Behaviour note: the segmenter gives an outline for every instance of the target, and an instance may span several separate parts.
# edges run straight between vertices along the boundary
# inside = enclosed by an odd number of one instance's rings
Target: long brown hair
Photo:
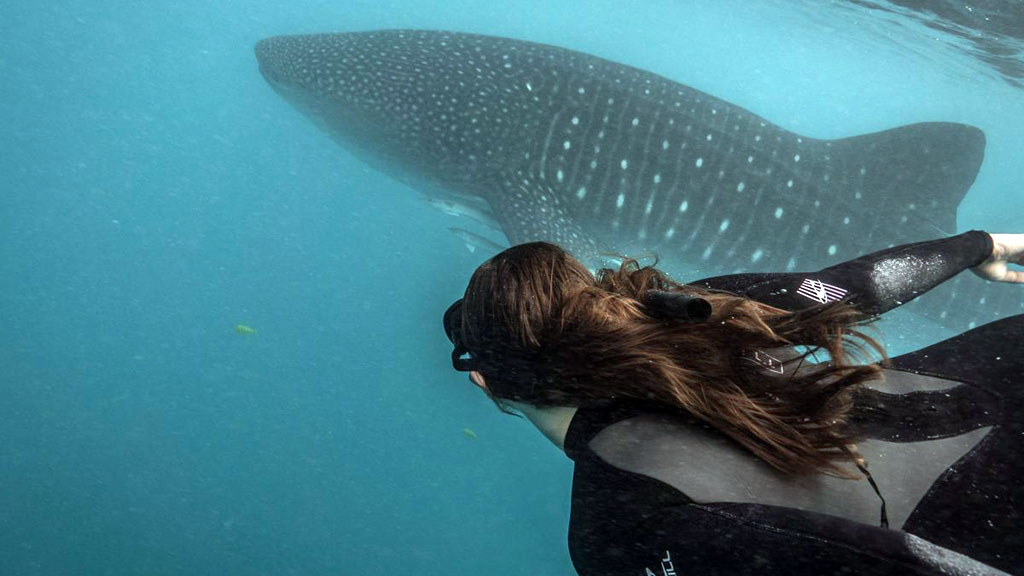
[[[471,279],[463,300],[462,339],[486,378],[489,395],[504,412],[503,398],[540,406],[588,406],[618,399],[646,402],[684,410],[718,429],[780,471],[799,474],[822,473],[845,477],[860,477],[836,463],[854,457],[851,447],[858,439],[846,424],[856,386],[881,374],[880,366],[862,363],[875,352],[884,359],[884,349],[860,331],[861,316],[845,303],[833,303],[793,313],[738,296],[680,284],[653,267],[640,267],[635,260],[625,260],[618,270],[602,269],[596,278],[566,251],[552,244],[537,242],[513,246],[481,265]],[[698,295],[712,304],[712,317],[701,323],[666,320],[650,314],[641,301],[648,290],[680,291]],[[783,376],[757,362],[771,351],[788,367]],[[828,361],[792,370],[814,352],[827,352]]]

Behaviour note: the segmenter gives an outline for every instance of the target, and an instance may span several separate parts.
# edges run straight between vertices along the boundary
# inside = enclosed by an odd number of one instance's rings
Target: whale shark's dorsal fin
[[[832,141],[826,144],[846,167],[846,174],[855,184],[845,189],[856,191],[853,199],[832,198],[838,202],[864,203],[873,213],[897,215],[901,221],[901,226],[891,228],[891,243],[907,242],[907,229],[919,228],[914,235],[924,238],[933,237],[936,230],[946,236],[957,232],[957,207],[974,181],[983,160],[986,141],[983,131],[971,126],[942,122],[930,122],[909,125],[879,132]],[[883,234],[877,234],[875,240],[884,238]]]

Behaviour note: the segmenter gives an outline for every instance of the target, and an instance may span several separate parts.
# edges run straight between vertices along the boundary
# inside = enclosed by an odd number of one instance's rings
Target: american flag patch
[[[847,293],[847,291],[835,286],[824,283],[820,281],[809,279],[804,279],[797,291],[798,294],[821,303],[824,303],[841,300]]]

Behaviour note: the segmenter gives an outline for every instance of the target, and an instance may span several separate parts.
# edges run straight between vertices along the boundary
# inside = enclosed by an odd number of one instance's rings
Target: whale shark
[[[260,72],[272,88],[353,154],[430,197],[473,209],[496,222],[511,244],[543,239],[561,245],[589,263],[606,254],[656,253],[668,271],[676,265],[718,273],[761,271],[809,271],[891,246],[956,233],[956,208],[976,178],[984,157],[985,135],[976,127],[948,122],[917,123],[840,139],[818,139],[791,132],[754,113],[696,89],[643,70],[565,48],[506,38],[432,30],[380,30],[376,31],[270,37],[254,46]],[[1018,287],[997,285],[963,274],[911,304],[917,311],[957,330],[1024,311],[1024,297]]]

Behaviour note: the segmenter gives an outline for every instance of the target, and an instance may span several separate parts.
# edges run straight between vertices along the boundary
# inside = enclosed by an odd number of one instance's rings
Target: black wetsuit
[[[901,517],[888,528],[879,526],[879,497],[862,481],[832,479],[840,489],[857,491],[849,506],[863,508],[857,520],[845,517],[846,502],[834,502],[778,479],[761,463],[744,462],[741,448],[718,461],[724,436],[684,415],[634,403],[618,403],[578,409],[568,429],[564,450],[575,462],[569,542],[573,563],[581,576],[711,575],[966,574],[999,573],[987,567],[1024,575],[1024,314],[979,327],[928,348],[894,358],[886,375],[909,386],[907,394],[866,389],[858,393],[853,422],[881,447],[877,461],[908,451],[911,464],[867,461],[881,488],[891,510],[905,507]],[[791,311],[847,296],[865,314],[880,314],[905,302],[989,257],[992,239],[982,232],[968,232],[951,238],[895,247],[810,274],[742,274],[702,280],[695,285],[732,292]],[[785,498],[791,494],[812,504],[797,507]],[[649,446],[659,446],[660,457],[644,456]],[[873,499],[873,520],[864,520],[869,499]],[[680,456],[673,446],[689,443]],[[750,496],[714,498],[718,493]],[[935,460],[951,461],[934,469]],[[678,436],[692,440],[673,443]]]

